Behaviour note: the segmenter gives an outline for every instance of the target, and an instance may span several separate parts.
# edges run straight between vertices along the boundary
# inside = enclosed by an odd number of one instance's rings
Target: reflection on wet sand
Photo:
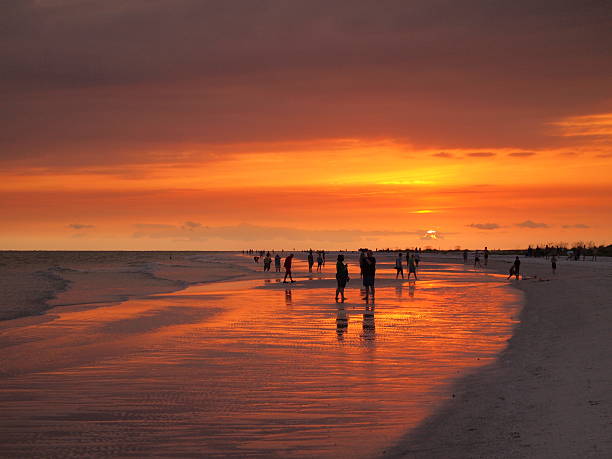
[[[0,346],[12,349],[2,355],[1,428],[3,435],[0,456],[203,456],[362,457],[377,454],[430,412],[442,400],[446,399],[449,382],[464,370],[490,362],[508,338],[519,303],[518,294],[491,277],[479,274],[457,278],[455,270],[432,268],[419,282],[419,295],[414,295],[415,283],[402,282],[410,296],[399,296],[397,286],[376,288],[376,304],[359,299],[359,288],[349,287],[348,297],[358,299],[337,304],[333,299],[336,280],[329,279],[329,287],[313,287],[304,277],[288,290],[276,282],[240,281],[194,286],[176,293],[93,307],[56,308],[45,323],[24,320],[21,326],[2,330]],[[367,431],[368,442],[360,441]]]
[[[285,289],[285,303],[287,306],[291,306],[292,304],[292,290],[290,289]]]
[[[338,340],[343,342],[344,336],[348,329],[348,315],[344,305],[340,304],[337,309],[336,322],[336,332]]]
[[[409,297],[414,298],[416,289],[416,281],[409,281],[408,284],[408,289]]]
[[[365,302],[366,303],[363,315],[363,321],[362,330],[363,328],[362,338],[366,341],[373,341],[375,337],[375,316],[374,311],[375,309],[374,300],[370,300]]]

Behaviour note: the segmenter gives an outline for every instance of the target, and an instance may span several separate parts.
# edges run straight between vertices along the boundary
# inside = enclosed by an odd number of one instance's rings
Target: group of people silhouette
[[[374,298],[375,294],[376,260],[371,249],[359,249],[359,263],[360,275],[364,289],[365,299]],[[420,260],[420,251],[416,248],[414,253],[407,252],[405,263],[402,252],[398,253],[395,263],[396,279],[404,278],[404,263],[408,272],[408,280],[413,276],[417,280],[417,270]],[[345,255],[341,253],[337,255],[336,268],[336,276],[337,285],[335,299],[341,301],[346,301],[345,288],[350,279],[348,265],[345,261]],[[270,251],[260,251],[253,257],[255,263],[259,263],[263,257],[263,272],[270,272],[273,260],[276,272],[281,272],[281,265],[282,259],[279,253],[271,255]],[[316,272],[322,272],[322,268],[325,264],[326,251],[322,250],[313,251],[309,249],[306,257],[309,273],[313,272],[316,253]],[[295,283],[292,274],[293,262],[295,257],[294,253],[289,253],[282,264],[285,271],[282,283]],[[244,254],[250,254],[257,253],[248,249]]]

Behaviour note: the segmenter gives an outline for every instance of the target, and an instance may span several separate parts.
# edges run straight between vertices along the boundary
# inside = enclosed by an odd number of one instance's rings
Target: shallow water
[[[465,271],[462,265],[426,265],[417,282],[395,281],[392,269],[380,269],[375,303],[363,301],[357,279],[350,280],[345,304],[333,302],[335,282],[331,273],[302,278],[288,288],[275,278],[194,286],[183,291],[97,307],[59,307],[45,319],[2,330],[3,359],[0,398],[2,409],[0,455],[18,456],[145,455],[209,456],[364,457],[380,453],[449,397],[452,380],[464,372],[490,362],[505,345],[519,314],[520,296],[503,282],[503,276]]]

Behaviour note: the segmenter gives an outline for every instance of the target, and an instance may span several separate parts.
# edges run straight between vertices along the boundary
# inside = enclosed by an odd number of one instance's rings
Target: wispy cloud
[[[587,136],[590,137],[608,137],[612,136],[612,113],[606,113],[602,114],[590,115],[584,116],[570,117],[558,122],[551,123],[551,125],[556,126],[560,131],[559,135],[565,137]]]
[[[535,229],[538,228],[548,228],[549,226],[548,224],[535,222],[530,220],[526,220],[526,221],[519,223],[518,222],[515,226],[523,228]]]
[[[95,227],[94,225],[84,224],[74,223],[67,226],[70,228],[76,230],[90,229]]]
[[[466,226],[470,227],[483,230],[492,230],[496,229],[501,228],[501,226],[495,223],[473,223]]]
[[[467,156],[472,157],[481,157],[479,158],[491,157],[496,156],[496,153],[492,152],[470,152],[472,153],[467,153]]]
[[[532,152],[514,152],[510,153],[506,156],[513,157],[520,157],[518,158],[530,157],[536,155],[536,153]]]
[[[390,236],[406,236],[410,235],[421,236],[429,234],[429,239],[441,239],[438,232],[430,233],[425,230],[403,231],[383,231],[341,230],[309,230],[287,227],[271,227],[246,224],[227,226],[207,226],[197,222],[186,222],[181,225],[149,224],[138,224],[134,225],[137,230],[132,236],[136,238],[171,239],[178,241],[205,241],[211,239],[219,239],[233,241],[262,241],[279,240],[290,241],[298,243],[314,241],[326,241],[340,243],[348,243]]]
[[[575,228],[579,228],[577,229],[583,228],[581,229],[589,228],[591,227],[585,224],[573,224],[571,225],[562,225],[562,228],[566,229]]]
[[[456,156],[454,154],[446,152],[441,152],[433,154],[430,156],[441,158],[448,158],[446,159],[456,158]]]

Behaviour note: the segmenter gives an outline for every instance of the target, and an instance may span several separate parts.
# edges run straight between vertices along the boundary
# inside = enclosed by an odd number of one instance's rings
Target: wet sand
[[[450,397],[446,405],[405,436],[385,457],[432,458],[612,458],[612,327],[612,263],[605,259],[575,262],[560,260],[557,276],[552,276],[549,260],[523,259],[522,272],[530,278],[512,284],[524,293],[526,302],[517,327],[508,347],[495,362],[460,380],[453,389],[454,398]],[[511,258],[494,259],[489,266],[501,272],[507,272]]]
[[[475,273],[457,264],[426,261],[417,284],[393,280],[392,256],[381,255],[376,304],[363,302],[354,269],[345,304],[334,303],[333,264],[328,264],[323,274],[306,275],[303,259],[296,262],[297,283],[289,286],[276,282],[280,275],[261,273],[250,257],[199,257],[196,253],[180,261],[149,260],[151,285],[145,288],[131,276],[114,291],[112,278],[119,279],[117,266],[89,266],[89,270],[60,266],[59,273],[75,276],[67,291],[57,293],[53,308],[44,314],[0,322],[0,345],[3,350],[1,404],[3,408],[1,455],[11,457],[34,456],[194,456],[375,457],[447,400],[455,379],[495,360],[515,326],[522,297],[498,275]],[[177,291],[187,272],[197,281],[206,262],[217,262],[217,275],[238,276],[236,280],[195,285]]]

